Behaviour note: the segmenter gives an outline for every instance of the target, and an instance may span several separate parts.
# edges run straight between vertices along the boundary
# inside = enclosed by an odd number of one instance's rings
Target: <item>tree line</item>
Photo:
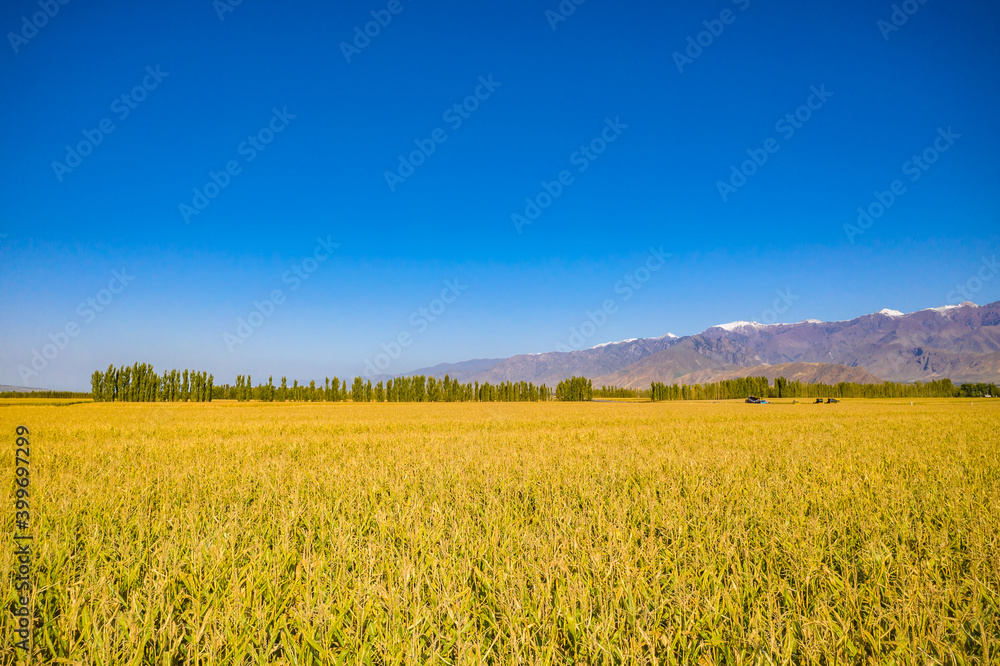
[[[556,399],[562,401],[592,401],[594,392],[591,380],[584,377],[573,377],[559,382],[556,388]]]
[[[1,391],[0,398],[30,398],[43,399],[91,398],[91,393],[85,392],[63,391]]]
[[[593,397],[598,398],[648,398],[651,392],[647,389],[642,389],[624,388],[613,386],[602,385],[600,389],[593,389]]]
[[[752,396],[764,398],[904,398],[935,397],[978,397],[988,394],[996,397],[996,386],[991,384],[967,384],[957,387],[948,379],[935,380],[910,384],[886,381],[880,384],[866,384],[843,382],[835,384],[814,384],[790,381],[783,377],[775,378],[773,385],[766,377],[748,377],[711,383],[687,385],[669,385],[659,382],[652,382],[650,396],[652,401],[687,400],[711,400],[740,399]]]
[[[974,398],[993,397],[1000,397],[1000,388],[994,383],[964,383],[959,386],[960,397],[970,397]]]
[[[296,379],[289,387],[287,377],[282,377],[279,385],[275,385],[273,376],[255,386],[251,375],[237,375],[235,385],[214,383],[214,376],[205,372],[170,370],[159,376],[150,364],[137,363],[131,366],[109,367],[107,371],[94,371],[91,380],[92,386],[91,397],[98,402],[160,402],[225,400],[275,402],[297,401],[306,402],[529,402],[576,399],[568,396],[560,397],[545,384],[537,385],[531,382],[461,383],[447,375],[442,379],[420,375],[392,379],[375,383],[356,376],[349,388],[347,381],[336,377],[325,379],[321,386],[312,380],[308,385],[300,385]]]
[[[215,396],[214,377],[206,372],[193,371],[186,369],[182,371],[175,370],[165,371],[162,376],[158,375],[151,364],[136,363],[131,366],[122,366],[115,368],[112,364],[106,372],[95,371],[91,378],[92,391],[91,396],[95,402],[210,402]]]
[[[555,389],[529,382],[461,383],[447,375],[442,379],[421,375],[395,378],[374,383],[356,376],[350,386],[346,379],[328,378],[320,385],[313,381],[306,385],[294,380],[290,387],[285,376],[276,386],[272,377],[254,386],[251,375],[237,375],[235,384],[215,385],[213,375],[203,371],[171,370],[158,374],[150,364],[136,363],[131,366],[110,367],[105,371],[94,371],[90,397],[99,402],[204,402],[215,400],[278,402],[504,402],[589,401],[595,398],[649,398],[653,401],[742,399],[752,395],[764,398],[829,398],[999,397],[1000,391],[995,383],[966,383],[956,387],[949,379],[909,384],[888,381],[880,384],[839,383],[835,384],[809,384],[778,377],[772,383],[765,377],[750,377],[703,384],[682,385],[653,382],[649,390],[603,386],[595,390],[590,379],[574,376],[559,382]],[[87,397],[85,393],[43,392],[3,394],[3,397]]]
[[[252,385],[252,376],[237,376],[237,385],[230,390],[228,386],[221,386],[220,397],[242,401],[255,400],[270,402],[298,401],[311,402],[338,402],[342,401],[365,402],[522,402],[547,401],[553,399],[553,392],[544,384],[537,386],[531,382],[473,383],[462,383],[447,375],[442,379],[420,375],[391,379],[373,384],[371,380],[356,376],[348,389],[347,380],[325,378],[322,386],[313,381],[306,385],[300,385],[296,379],[291,387],[284,376],[276,387],[272,375],[265,384]]]

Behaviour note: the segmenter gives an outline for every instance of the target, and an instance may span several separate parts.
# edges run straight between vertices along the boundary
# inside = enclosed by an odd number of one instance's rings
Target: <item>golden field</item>
[[[35,540],[34,663],[113,664],[301,664],[658,663],[725,664],[999,663],[1000,655],[1000,400],[846,401],[838,405],[711,403],[521,403],[353,404],[347,403],[31,404],[22,400],[0,403],[0,429],[9,440],[8,478],[14,478],[15,426],[25,424],[31,431],[31,521]],[[1,663],[13,663],[14,591],[8,584],[3,596]],[[13,482],[2,518],[6,534],[15,534]],[[4,572],[15,570],[12,538],[0,556]]]

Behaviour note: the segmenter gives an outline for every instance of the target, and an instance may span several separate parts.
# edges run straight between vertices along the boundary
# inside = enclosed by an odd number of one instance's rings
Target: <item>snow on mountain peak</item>
[[[589,349],[595,349],[600,348],[611,345],[626,343],[632,342],[637,340],[637,337],[629,339],[618,341],[607,342],[595,345]]]
[[[978,308],[978,305],[970,301],[965,301],[960,304],[954,305],[948,305],[932,308],[927,308],[924,310],[943,314],[956,309],[960,309],[964,307]]]
[[[978,308],[978,305],[970,301],[966,301],[959,304],[953,304],[930,308],[926,308],[920,311],[923,312],[928,311],[940,314],[944,314],[954,310],[966,307]],[[917,313],[904,313],[897,310],[887,309],[883,309],[876,313],[890,317],[904,317]]]
[[[751,322],[741,320],[714,326],[711,328],[720,328],[731,332],[743,328],[760,328],[766,325],[756,322]]]
[[[619,344],[623,344],[637,341],[640,338],[632,338],[618,341],[607,342],[595,345],[588,349],[596,349]],[[655,340],[668,339],[676,339],[679,337],[670,332],[657,338],[644,338],[647,339]]]

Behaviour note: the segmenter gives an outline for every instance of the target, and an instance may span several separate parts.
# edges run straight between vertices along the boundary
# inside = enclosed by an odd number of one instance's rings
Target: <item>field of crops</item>
[[[0,404],[0,431],[9,439],[8,478],[13,479],[15,426],[31,429],[31,505],[35,582],[32,663],[126,664],[361,663],[381,664],[576,663],[999,663],[1000,653],[1000,400],[845,401],[839,405],[711,403],[331,404]],[[0,664],[14,660],[13,584],[4,589]],[[15,533],[13,483],[1,518],[6,535]],[[0,563],[13,581],[14,544],[8,539]]]

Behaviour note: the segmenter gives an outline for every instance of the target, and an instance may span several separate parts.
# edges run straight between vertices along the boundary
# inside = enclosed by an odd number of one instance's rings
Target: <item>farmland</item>
[[[1000,648],[1000,400],[849,400],[837,405],[682,402],[650,403],[187,403],[59,404],[13,400],[0,405],[0,423],[13,452],[16,425],[31,429],[35,598],[32,663],[456,663],[997,663]],[[13,618],[2,613],[0,663],[13,662]],[[5,534],[14,533],[13,498],[2,513]],[[12,544],[0,553],[4,572],[15,570]],[[12,586],[5,587],[4,608],[16,602]]]

